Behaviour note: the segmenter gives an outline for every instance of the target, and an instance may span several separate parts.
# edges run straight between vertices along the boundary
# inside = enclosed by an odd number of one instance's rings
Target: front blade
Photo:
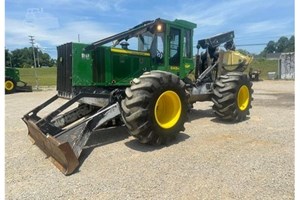
[[[78,167],[79,163],[78,158],[75,154],[69,143],[69,142],[60,141],[57,139],[49,135],[45,135],[33,121],[25,119],[23,119],[27,125],[28,129],[28,134],[32,139],[37,146],[48,156],[50,157],[53,163],[60,171],[66,175],[70,174]]]

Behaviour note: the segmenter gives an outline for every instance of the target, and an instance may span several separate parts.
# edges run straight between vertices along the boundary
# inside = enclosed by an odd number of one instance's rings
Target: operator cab
[[[141,27],[146,27],[145,29],[139,31],[134,34],[131,34],[127,37],[122,38],[123,42],[120,40],[115,41],[113,47],[125,49],[129,46],[128,50],[133,51],[142,52],[146,52],[150,54],[151,62],[151,70],[159,70],[170,71],[177,75],[183,77],[187,74],[194,69],[193,56],[193,29],[196,28],[196,24],[186,21],[182,20],[178,20],[170,21],[161,19],[157,19],[148,26],[144,25],[150,22],[145,22],[133,28],[134,29]],[[124,42],[126,42],[126,47],[124,47]]]
[[[108,77],[101,79],[94,79],[95,82],[107,81],[113,79],[117,82],[123,81],[124,83],[127,82],[127,78],[134,77],[146,71],[157,70],[168,71],[173,73],[182,78],[186,77],[194,69],[193,54],[193,29],[196,28],[196,24],[183,20],[178,20],[170,21],[158,18],[159,19],[144,22],[128,30],[110,37],[95,42],[85,48],[86,51],[100,51],[97,55],[102,54],[100,48],[110,48],[111,56],[113,60],[110,64],[106,64],[107,61],[100,61],[105,64],[101,64],[95,63],[98,69],[107,68],[102,72],[112,70],[118,74],[112,77]],[[103,76],[101,70],[98,70],[93,73],[98,75],[94,77]],[[97,57],[93,60],[97,62]],[[127,70],[123,71],[125,67]]]

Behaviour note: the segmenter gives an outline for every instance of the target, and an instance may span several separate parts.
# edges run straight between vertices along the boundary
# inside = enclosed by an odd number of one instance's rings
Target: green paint
[[[7,67],[5,67],[5,78],[10,78],[14,80],[15,82],[19,82],[20,80],[19,70],[15,68]]]
[[[161,20],[154,26],[162,25],[162,32],[157,34],[163,35],[161,38],[161,51],[163,51],[162,58],[158,59],[156,56],[157,52],[150,52],[150,44],[144,51],[137,51],[105,46],[101,46],[92,51],[86,52],[83,50],[89,44],[72,43],[72,86],[129,86],[132,79],[138,77],[146,71],[159,70],[172,72],[182,78],[186,77],[188,73],[194,69],[193,54],[193,29],[196,28],[196,24],[187,21],[181,20],[167,21],[169,20]],[[177,55],[175,52],[179,53],[178,59],[171,60],[170,56]],[[156,34],[154,30],[152,37]]]

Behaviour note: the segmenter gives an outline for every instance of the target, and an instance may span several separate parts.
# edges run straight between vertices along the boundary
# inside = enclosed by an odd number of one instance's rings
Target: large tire
[[[9,78],[5,78],[5,93],[8,94],[14,93],[16,89],[16,83],[13,79]]]
[[[212,100],[214,104],[213,109],[216,115],[221,119],[235,122],[239,122],[245,120],[247,115],[249,115],[252,101],[253,100],[252,96],[253,92],[252,87],[252,83],[247,75],[240,73],[236,72],[232,72],[225,75],[221,75],[215,82],[213,88],[213,95]]]
[[[163,144],[172,139],[181,131],[184,131],[184,124],[187,120],[187,96],[185,92],[185,84],[179,77],[171,73],[160,71],[153,71],[145,73],[140,77],[133,80],[131,87],[125,90],[126,98],[121,102],[123,120],[131,135],[138,139],[141,143],[154,144]]]

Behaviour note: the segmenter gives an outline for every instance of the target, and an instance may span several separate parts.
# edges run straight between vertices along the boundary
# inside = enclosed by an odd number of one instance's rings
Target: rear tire
[[[160,71],[145,72],[139,79],[134,79],[131,87],[126,89],[126,97],[121,103],[123,115],[122,113],[124,122],[128,129],[131,135],[138,139],[141,143],[162,144],[175,137],[180,131],[184,131],[184,124],[187,119],[187,97],[185,91],[185,85],[183,81],[181,81],[179,77],[171,73]]]
[[[9,78],[5,78],[5,93],[8,94],[14,93],[16,89],[16,83],[13,79]]]
[[[232,72],[225,75],[221,75],[215,82],[213,88],[213,95],[212,100],[214,104],[213,109],[216,115],[221,119],[235,122],[239,122],[245,120],[246,116],[250,114],[250,108],[252,108],[251,104],[253,99],[252,97],[253,91],[252,87],[252,83],[247,75],[240,73],[236,72]]]

